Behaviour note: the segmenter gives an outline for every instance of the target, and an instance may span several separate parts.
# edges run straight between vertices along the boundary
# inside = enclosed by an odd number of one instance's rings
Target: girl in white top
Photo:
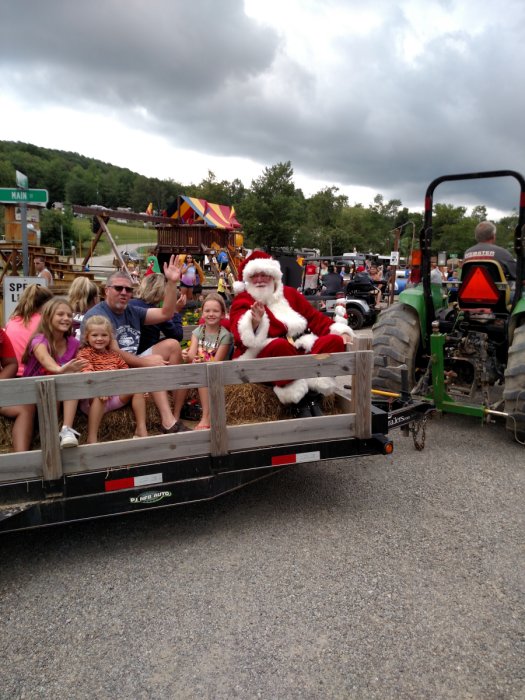
[[[226,307],[224,299],[217,293],[211,292],[205,298],[202,309],[202,317],[204,321],[192,333],[189,349],[183,351],[183,360],[189,363],[197,363],[217,361],[222,361],[228,359],[233,341],[232,334],[220,323],[226,317]],[[202,409],[202,417],[195,429],[201,430],[210,429],[210,411],[208,389],[201,386],[198,390]],[[179,421],[181,410],[185,400],[186,392],[178,390],[175,400],[174,415]]]

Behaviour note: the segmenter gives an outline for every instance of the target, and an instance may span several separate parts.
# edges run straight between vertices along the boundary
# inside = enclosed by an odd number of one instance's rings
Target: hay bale
[[[122,408],[104,415],[99,430],[99,442],[104,442],[131,438],[134,432],[135,422],[131,404]],[[160,419],[157,409],[152,399],[148,398],[146,402],[146,422],[149,435],[162,434]],[[13,420],[0,415],[0,438],[1,452],[12,452],[12,430]],[[78,410],[72,427],[80,433],[79,444],[85,444],[87,436],[87,416]],[[40,441],[38,429],[38,419],[35,417],[35,427],[30,449],[40,449]],[[61,421],[59,416],[59,427],[61,427]]]
[[[238,385],[225,386],[225,393],[226,415],[228,425],[236,425],[246,423],[274,421],[289,417],[289,412],[279,401],[272,387],[261,384],[240,384]]]
[[[226,416],[228,425],[236,425],[245,423],[266,422],[291,418],[291,407],[282,404],[278,399],[272,387],[262,384],[239,384],[225,387]],[[322,409],[325,414],[335,414],[340,412],[336,404],[336,397],[332,396],[323,397]]]

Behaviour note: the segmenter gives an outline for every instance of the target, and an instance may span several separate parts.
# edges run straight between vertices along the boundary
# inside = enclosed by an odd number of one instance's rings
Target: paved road
[[[485,698],[524,698],[523,609],[523,482],[524,448],[507,440],[502,426],[479,427],[472,419],[448,417],[430,422],[425,453],[415,452],[410,438],[397,437],[395,455],[300,466],[210,503],[47,530],[7,535],[0,539],[0,698],[378,698]]]

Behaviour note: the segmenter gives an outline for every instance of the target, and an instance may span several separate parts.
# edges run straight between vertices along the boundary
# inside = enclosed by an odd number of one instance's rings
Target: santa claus
[[[269,255],[261,251],[255,251],[243,261],[239,271],[239,281],[234,283],[235,298],[230,309],[230,323],[235,342],[234,359],[246,359],[291,356],[310,354],[343,352],[347,342],[352,342],[353,332],[345,323],[333,321],[313,307],[301,293],[289,286],[283,286],[280,264]],[[322,395],[332,394],[336,385],[332,378],[310,378],[275,382],[274,391],[282,404],[293,404],[295,417],[322,415],[320,406]]]

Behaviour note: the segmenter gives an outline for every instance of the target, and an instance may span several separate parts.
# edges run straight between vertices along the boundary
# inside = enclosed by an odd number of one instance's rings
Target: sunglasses
[[[120,293],[124,291],[129,294],[133,293],[134,290],[133,287],[130,287],[122,285],[108,285]]]

